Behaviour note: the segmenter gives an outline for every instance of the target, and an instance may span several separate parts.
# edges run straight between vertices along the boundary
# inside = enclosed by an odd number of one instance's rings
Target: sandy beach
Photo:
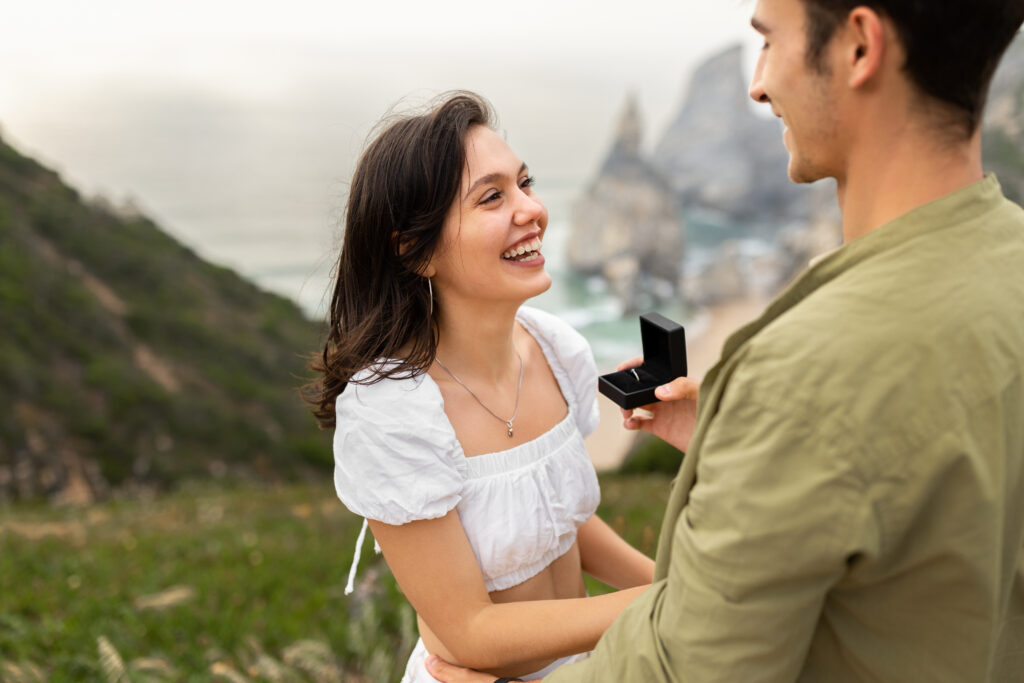
[[[708,309],[696,324],[696,333],[691,335],[691,330],[687,329],[687,355],[689,376],[700,380],[718,359],[724,342],[732,332],[758,316],[767,304],[767,300],[758,298],[724,303]],[[622,461],[637,435],[622,428],[621,412],[618,407],[605,397],[599,395],[600,421],[598,428],[586,441],[588,452],[597,471],[614,470]]]

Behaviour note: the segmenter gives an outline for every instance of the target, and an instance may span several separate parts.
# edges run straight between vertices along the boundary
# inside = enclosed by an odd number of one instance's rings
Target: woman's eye
[[[527,176],[520,181],[520,186],[523,190],[534,186],[536,181],[534,176]]]
[[[768,49],[769,45],[770,44],[766,41],[765,41],[762,46],[761,49],[763,51]]]
[[[485,204],[491,203],[501,197],[501,192],[496,191],[492,193],[484,196],[480,203]]]

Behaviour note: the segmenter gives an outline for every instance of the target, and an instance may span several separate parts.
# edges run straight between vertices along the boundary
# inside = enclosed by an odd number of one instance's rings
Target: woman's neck
[[[519,360],[513,341],[516,313],[520,304],[497,304],[489,302],[481,306],[458,306],[451,309],[441,308],[438,318],[439,336],[437,356],[449,369],[461,378],[471,377],[483,382],[499,383],[505,380],[513,369],[516,375],[519,370]]]

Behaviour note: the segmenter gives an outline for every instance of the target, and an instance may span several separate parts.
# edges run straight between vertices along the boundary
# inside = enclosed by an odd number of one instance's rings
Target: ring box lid
[[[640,323],[644,362],[642,367],[651,373],[668,381],[687,374],[684,330],[683,326],[656,312],[652,312],[640,315]]]
[[[659,401],[654,392],[657,387],[678,377],[686,375],[687,369],[685,349],[685,334],[683,326],[657,313],[651,312],[640,316],[644,362],[638,367],[606,374],[599,377],[599,391],[625,410]]]

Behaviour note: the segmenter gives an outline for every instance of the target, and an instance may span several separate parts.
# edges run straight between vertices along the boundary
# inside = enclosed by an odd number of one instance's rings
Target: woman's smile
[[[436,251],[427,273],[432,279],[437,296],[451,311],[455,301],[501,301],[518,304],[550,288],[551,277],[545,270],[545,256],[540,252],[548,221],[547,210],[535,192],[533,179],[526,164],[514,153],[502,137],[486,126],[473,126],[467,134],[465,162],[460,197],[453,203],[445,222],[442,246]],[[499,259],[500,267],[495,270],[495,258]]]
[[[505,251],[502,255],[502,259],[512,264],[519,265],[526,265],[539,266],[544,264],[544,258],[540,251],[542,242],[541,237],[537,236],[522,241]]]

